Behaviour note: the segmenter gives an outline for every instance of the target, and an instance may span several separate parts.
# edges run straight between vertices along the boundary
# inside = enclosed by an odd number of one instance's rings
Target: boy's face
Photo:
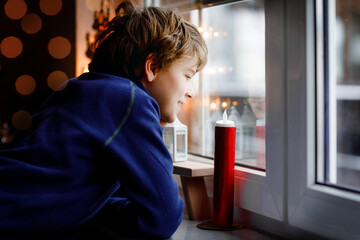
[[[149,93],[157,102],[160,108],[161,116],[161,125],[163,125],[170,122],[174,122],[178,113],[181,109],[182,105],[185,104],[186,100],[195,96],[195,90],[192,81],[192,77],[196,74],[196,70],[197,58],[196,57],[192,58],[185,58],[181,60],[174,62],[168,69],[159,71],[154,74],[152,81],[148,81],[144,84]]]

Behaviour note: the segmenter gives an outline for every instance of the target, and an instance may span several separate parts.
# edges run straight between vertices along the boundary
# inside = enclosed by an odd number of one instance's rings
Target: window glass
[[[212,158],[214,151],[214,129],[216,121],[222,119],[223,110],[227,109],[229,119],[234,121],[237,129],[236,138],[236,163],[260,169],[265,169],[265,48],[265,27],[264,0],[256,0],[206,7],[183,15],[196,24],[206,41],[209,50],[208,63],[199,75],[200,80],[195,80],[195,84],[198,91],[198,97],[192,100],[190,104],[186,106],[180,117],[181,121],[188,125],[189,133],[189,151]]]
[[[360,190],[360,53],[360,2],[355,0],[344,1],[338,0],[336,1],[329,1],[325,6],[327,13],[327,24],[329,25],[327,37],[325,44],[329,53],[328,68],[329,77],[326,79],[328,88],[325,88],[328,98],[329,106],[325,130],[328,134],[326,153],[327,164],[325,164],[325,181],[330,184],[335,184],[339,186],[357,190]],[[334,22],[334,27],[329,26]]]

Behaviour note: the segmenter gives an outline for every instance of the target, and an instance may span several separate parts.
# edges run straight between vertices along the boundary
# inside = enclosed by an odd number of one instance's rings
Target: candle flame
[[[223,121],[224,123],[227,122],[227,115],[226,110],[228,109],[225,109],[223,115]]]

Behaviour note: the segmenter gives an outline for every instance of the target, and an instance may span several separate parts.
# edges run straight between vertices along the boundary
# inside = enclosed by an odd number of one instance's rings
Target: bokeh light
[[[99,9],[100,3],[100,1],[92,0],[86,0],[86,5],[89,10],[93,12]]]
[[[36,86],[36,82],[32,76],[28,75],[23,75],[19,77],[18,77],[15,83],[15,85],[17,92],[23,95],[28,95],[32,93],[35,90]]]
[[[213,101],[210,105],[211,110],[215,110],[217,106],[218,105],[214,102]]]
[[[55,71],[51,73],[50,73],[47,79],[48,87],[54,91],[58,91],[62,90],[66,87],[67,83],[68,77],[64,72],[60,71]]]
[[[18,57],[21,53],[23,49],[23,45],[20,39],[16,37],[12,36],[11,36],[4,38],[1,43],[1,52],[5,57],[10,58],[14,58]]]
[[[5,5],[4,8],[6,16],[10,18],[11,19],[17,20],[22,18],[26,13],[27,9],[27,7],[26,3],[22,0],[8,0]]]
[[[41,11],[46,15],[52,16],[55,15],[61,11],[62,7],[62,1],[60,0],[40,0],[39,4],[40,6]]]
[[[21,131],[21,130],[25,130],[28,129],[31,125],[31,115],[29,112],[22,110],[21,110],[14,113],[11,119],[12,124],[14,128]]]
[[[70,53],[71,49],[71,45],[68,39],[65,38],[61,36],[59,36],[51,39],[48,45],[48,50],[50,55],[55,58],[57,59],[61,59],[67,57]]]
[[[21,24],[23,31],[29,34],[34,34],[38,32],[41,29],[42,25],[42,21],[40,17],[38,15],[31,13],[32,14],[28,14],[21,20]]]

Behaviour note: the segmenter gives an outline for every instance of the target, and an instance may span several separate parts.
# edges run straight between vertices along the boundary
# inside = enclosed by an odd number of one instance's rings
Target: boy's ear
[[[146,59],[145,62],[144,66],[145,70],[145,74],[147,82],[151,82],[155,79],[156,75],[155,68],[154,70],[153,63],[153,54],[149,54]]]

